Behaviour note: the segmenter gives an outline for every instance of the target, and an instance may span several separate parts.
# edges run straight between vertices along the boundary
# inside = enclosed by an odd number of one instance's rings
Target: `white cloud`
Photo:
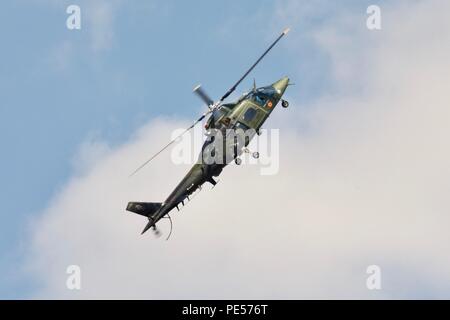
[[[376,33],[367,30],[363,19],[344,17],[316,33],[317,40],[332,60],[333,76],[337,84],[335,93],[307,106],[291,105],[291,109],[277,109],[270,123],[288,123],[289,127],[281,130],[281,157],[280,174],[273,176],[260,176],[256,166],[242,167],[231,166],[223,172],[219,185],[212,191],[204,190],[180,213],[173,214],[174,233],[170,241],[152,239],[151,234],[139,235],[144,223],[143,218],[124,211],[128,200],[162,201],[189,168],[170,164],[168,152],[134,178],[128,179],[128,174],[150,154],[164,144],[173,129],[185,123],[157,120],[145,127],[128,143],[118,148],[102,148],[88,170],[74,176],[53,200],[38,220],[32,223],[31,254],[27,265],[42,285],[37,297],[69,298],[350,298],[449,297],[450,239],[447,228],[450,223],[448,195],[450,177],[449,118],[450,22],[446,17],[450,5],[439,1],[422,1],[413,4],[382,6],[383,30]],[[82,291],[73,293],[65,288],[66,266],[77,263],[82,269]],[[378,264],[382,270],[382,291],[368,291],[365,286],[367,265]],[[300,122],[309,129],[298,130],[292,125]],[[302,90],[297,86],[288,90]]]

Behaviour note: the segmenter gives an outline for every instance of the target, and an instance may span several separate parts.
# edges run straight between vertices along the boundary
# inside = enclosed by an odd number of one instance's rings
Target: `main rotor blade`
[[[288,33],[290,29],[286,28],[281,34],[270,46],[257,60],[245,73],[227,92],[220,100],[220,102],[221,102],[227,98],[237,87],[245,78],[254,68],[264,57],[276,44],[282,37]]]
[[[209,107],[214,104],[214,102],[206,93],[201,87],[201,85],[197,85],[193,90],[193,92],[197,94],[200,98],[200,99],[204,101],[208,107]]]
[[[167,148],[176,141],[183,135],[190,130],[196,125],[204,119],[211,111],[208,111],[205,113],[198,119],[189,127],[184,131],[176,137],[173,139],[159,151],[155,154],[149,159],[140,166],[132,173],[131,173],[129,177],[133,176],[135,174],[151,161]]]

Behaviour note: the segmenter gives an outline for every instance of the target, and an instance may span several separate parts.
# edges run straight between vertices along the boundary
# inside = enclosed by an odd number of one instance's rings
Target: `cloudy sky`
[[[0,32],[2,43],[0,58],[0,138],[3,154],[0,175],[1,224],[0,241],[0,298],[363,298],[450,298],[450,165],[450,22],[447,17],[450,3],[442,1],[226,1],[79,1],[34,0],[30,1],[5,1],[0,12]],[[191,91],[195,85],[201,82],[213,98],[222,95],[286,25],[292,30],[240,87],[243,92],[251,86],[253,76],[258,85],[266,85],[286,75],[296,84],[285,93],[291,108],[275,110],[265,127],[280,130],[279,171],[276,175],[261,175],[259,165],[228,166],[213,191],[208,186],[174,218],[174,233],[170,241],[140,233],[145,222],[142,217],[124,212],[127,201],[163,201],[190,166],[172,164],[169,150],[131,180],[127,175],[168,140],[174,130],[187,125],[205,109]],[[81,6],[82,30],[66,29],[66,9],[71,3]],[[82,290],[67,290],[66,267],[73,264],[81,267]],[[367,7],[373,3],[381,7],[381,30],[366,29]],[[380,266],[382,290],[367,290],[367,266]]]

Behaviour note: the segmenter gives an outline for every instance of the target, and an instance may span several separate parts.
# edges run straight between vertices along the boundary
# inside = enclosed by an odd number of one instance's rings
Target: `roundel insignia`
[[[267,105],[270,109],[273,105],[272,101],[269,101]]]

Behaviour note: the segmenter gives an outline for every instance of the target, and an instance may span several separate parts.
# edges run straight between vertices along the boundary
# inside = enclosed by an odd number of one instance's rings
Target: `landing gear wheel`
[[[253,152],[252,156],[254,157],[252,158],[258,159],[259,157],[259,152]]]
[[[287,108],[289,106],[289,102],[285,100],[282,100],[282,106],[283,108]]]
[[[235,160],[235,164],[237,165],[241,165],[242,161],[240,158],[236,158]]]

